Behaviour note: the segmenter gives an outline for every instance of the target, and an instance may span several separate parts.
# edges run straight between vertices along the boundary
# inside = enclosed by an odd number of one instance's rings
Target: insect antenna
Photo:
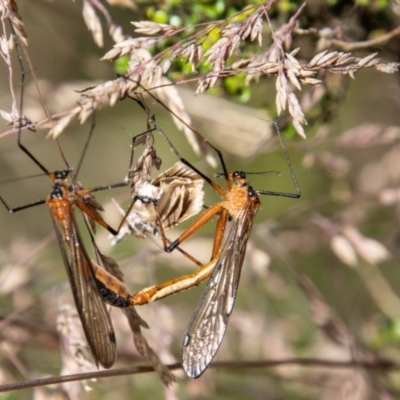
[[[292,178],[296,191],[296,193],[279,192],[273,191],[261,190],[257,190],[258,194],[274,196],[293,198],[301,198],[301,191],[289,156],[280,131],[277,121],[275,119],[274,124],[280,144],[283,150],[285,156],[286,162],[289,168],[290,174]]]

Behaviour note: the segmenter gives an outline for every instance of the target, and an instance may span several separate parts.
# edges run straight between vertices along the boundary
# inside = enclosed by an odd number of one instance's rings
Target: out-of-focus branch
[[[272,360],[260,360],[254,361],[250,360],[234,361],[220,361],[212,363],[208,368],[250,369],[267,368],[272,368],[291,365],[295,366],[312,367],[343,368],[363,368],[371,370],[387,371],[392,370],[400,370],[400,365],[386,359],[337,361],[309,358],[292,358],[294,359]],[[98,378],[105,378],[118,376],[133,375],[145,373],[154,372],[153,367],[145,365],[109,370],[97,371],[86,373],[31,380],[29,381],[0,385],[0,392],[4,392],[56,384]],[[176,370],[181,368],[181,363],[174,363],[167,366],[169,370]]]

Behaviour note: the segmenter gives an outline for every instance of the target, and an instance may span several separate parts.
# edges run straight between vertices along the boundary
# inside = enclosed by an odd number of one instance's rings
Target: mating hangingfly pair
[[[98,266],[88,256],[82,242],[73,211],[73,206],[77,206],[88,218],[100,224],[113,234],[117,234],[125,219],[115,231],[99,215],[89,196],[94,192],[115,187],[126,186],[127,182],[90,189],[82,189],[74,178],[71,169],[50,173],[21,143],[21,130],[18,134],[18,145],[53,182],[53,190],[46,199],[24,206],[11,209],[1,197],[0,199],[10,212],[16,212],[40,204],[46,204],[50,211],[78,311],[90,346],[96,362],[105,367],[111,367],[116,357],[115,335],[105,303],[120,307],[125,307],[145,304],[187,289],[209,279],[202,296],[185,334],[182,349],[182,366],[189,377],[200,377],[215,355],[222,341],[235,300],[247,244],[255,216],[260,205],[259,195],[269,195],[296,198],[300,197],[300,190],[287,153],[279,132],[278,137],[282,145],[288,166],[296,189],[296,193],[286,193],[254,189],[247,181],[246,173],[239,171],[228,173],[221,152],[209,143],[205,141],[218,155],[223,171],[219,176],[224,176],[226,189],[221,187],[182,157],[152,117],[148,117],[167,142],[182,164],[192,170],[206,182],[222,197],[222,201],[207,208],[179,238],[171,242],[165,236],[163,231],[166,226],[157,204],[158,199],[150,199],[156,214],[156,227],[162,237],[165,250],[169,253],[175,249],[180,250],[198,265],[198,269],[193,273],[142,290],[132,296],[120,281]],[[210,263],[202,264],[178,247],[185,240],[214,217],[218,217]],[[229,217],[234,220],[224,244],[223,239]],[[135,196],[132,203],[143,202],[143,197]],[[72,184],[67,184],[67,178],[72,175]],[[130,171],[134,170],[131,157]],[[175,207],[166,207],[169,211]]]
[[[258,195],[264,195],[299,198],[301,193],[288,155],[278,128],[275,124],[279,140],[283,149],[288,167],[297,193],[290,193],[259,190],[252,187],[247,180],[246,173],[242,171],[228,172],[221,152],[206,140],[202,138],[216,153],[220,161],[223,172],[216,175],[224,177],[226,188],[224,189],[181,156],[175,147],[143,105],[139,103],[147,113],[149,118],[182,163],[190,168],[196,173],[218,193],[223,200],[209,207],[175,240],[164,244],[164,251],[171,252],[201,227],[215,217],[218,217],[214,238],[214,242],[210,262],[203,264],[194,260],[200,266],[194,273],[179,277],[151,287],[144,289],[133,295],[129,295],[127,291],[123,291],[119,294],[131,305],[142,305],[188,289],[200,283],[209,278],[201,298],[187,329],[183,342],[182,351],[182,366],[188,376],[196,378],[202,374],[215,355],[223,339],[229,318],[232,311],[238,287],[240,275],[246,251],[247,244],[255,216],[261,203]],[[234,220],[224,244],[223,239],[229,217]],[[161,229],[163,224],[157,224]]]
[[[136,178],[139,173],[147,176],[154,165],[159,166],[161,162],[154,153],[144,158],[145,164],[133,167],[133,156],[135,147],[141,143],[139,137],[143,139],[144,143],[152,142],[153,138],[151,131],[147,131],[133,138],[129,168],[129,180],[110,185],[105,185],[85,190],[76,179],[80,166],[74,171],[70,168],[62,170],[51,172],[22,144],[22,129],[31,122],[23,118],[19,123],[17,141],[17,145],[53,182],[52,192],[44,199],[22,206],[11,208],[1,195],[0,200],[10,213],[18,212],[36,206],[44,204],[48,207],[53,223],[77,310],[90,348],[96,364],[108,368],[113,365],[117,355],[115,334],[106,304],[110,304],[118,307],[130,306],[128,302],[116,294],[126,291],[125,287],[122,282],[99,265],[89,257],[79,231],[74,212],[74,206],[81,210],[90,233],[89,225],[93,231],[96,222],[101,225],[113,235],[118,235],[126,219],[123,218],[118,228],[114,229],[104,221],[99,212],[103,210],[91,194],[96,192],[130,185],[137,188],[139,183]],[[187,167],[181,165],[170,171],[170,174],[164,173],[158,179],[162,188],[171,180],[196,178],[196,187],[202,188],[202,181]],[[185,198],[185,210],[177,214],[168,213],[169,217],[164,222],[165,226],[168,222],[172,225],[189,216],[189,212],[199,211],[203,201],[193,209],[190,205],[196,198]],[[96,255],[105,266],[111,259],[102,255],[96,245],[90,232],[92,242]],[[87,143],[92,135],[95,124],[92,124]],[[139,203],[133,200],[133,206]],[[178,218],[174,223],[171,218]]]

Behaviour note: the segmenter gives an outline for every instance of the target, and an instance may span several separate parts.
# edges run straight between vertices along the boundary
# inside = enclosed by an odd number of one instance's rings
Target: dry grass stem
[[[175,88],[171,86],[171,81],[166,77],[174,60],[179,59],[191,64],[194,72],[200,64],[209,67],[209,72],[195,78],[198,82],[197,93],[203,92],[216,85],[218,79],[238,74],[246,77],[246,82],[249,86],[253,80],[258,80],[262,77],[276,77],[276,105],[278,114],[287,109],[292,119],[293,125],[300,136],[305,137],[304,126],[306,122],[303,108],[294,90],[301,90],[303,86],[314,86],[324,83],[317,77],[322,70],[352,76],[361,69],[374,67],[381,72],[394,73],[399,68],[397,63],[381,64],[375,53],[359,58],[348,53],[324,50],[313,57],[308,63],[301,61],[296,57],[299,49],[289,51],[293,37],[297,30],[298,20],[305,5],[301,6],[288,22],[275,31],[271,27],[268,15],[268,11],[274,2],[270,0],[246,10],[246,16],[242,22],[231,21],[240,14],[221,22],[212,23],[208,25],[200,24],[192,35],[173,44],[170,48],[152,56],[147,50],[168,37],[174,37],[183,32],[185,28],[179,28],[166,24],[160,24],[150,21],[132,22],[138,35],[152,35],[152,37],[129,37],[120,30],[104,8],[96,0],[84,0],[85,20],[97,43],[102,44],[102,30],[96,10],[102,12],[107,21],[110,33],[114,35],[116,43],[113,49],[106,53],[102,60],[112,61],[124,55],[130,55],[130,63],[127,74],[127,79],[121,77],[97,86],[82,94],[79,107],[73,109],[50,129],[49,136],[56,137],[66,128],[76,115],[83,124],[91,113],[107,104],[112,106],[140,89],[134,82],[138,82],[148,88],[158,88],[156,94],[185,122],[184,126],[174,119],[179,129],[183,130],[197,153],[206,149],[187,126],[191,126],[191,121]],[[269,47],[248,59],[240,58],[240,50],[243,43],[256,41],[261,48],[265,24],[271,31],[272,43]],[[207,50],[202,45],[211,33],[215,36],[216,31],[219,37]],[[304,35],[309,32],[300,32]]]
[[[274,33],[271,47],[260,54],[248,59],[237,59],[241,43],[247,40],[256,41],[260,47],[262,43],[263,20],[271,3],[266,1],[240,23],[227,21],[203,28],[188,38],[178,42],[169,49],[152,57],[146,50],[165,38],[180,34],[184,29],[148,21],[131,23],[136,27],[136,33],[159,36],[130,38],[116,44],[112,50],[105,54],[103,60],[114,60],[129,53],[131,60],[127,76],[149,88],[157,88],[157,95],[190,125],[190,120],[184,110],[177,92],[167,85],[171,83],[165,76],[168,72],[174,60],[179,58],[192,65],[193,71],[201,64],[210,66],[209,72],[203,76],[195,77],[198,81],[197,94],[201,93],[214,86],[219,78],[240,74],[245,76],[247,84],[264,76],[276,77],[276,103],[278,114],[287,108],[292,118],[295,129],[301,136],[305,136],[303,127],[306,123],[303,110],[293,89],[301,90],[303,86],[314,86],[323,83],[317,78],[320,71],[326,71],[352,76],[361,69],[373,67],[382,72],[393,73],[399,68],[397,63],[384,64],[379,62],[374,53],[362,58],[355,57],[348,53],[325,50],[316,55],[307,63],[302,62],[296,58],[299,48],[288,52],[284,49],[290,47],[292,36],[303,5],[287,24]],[[123,100],[128,93],[132,94],[138,88],[133,84],[128,84],[121,77],[91,90],[83,95],[79,115],[81,122],[85,121],[92,109],[98,109],[106,103],[113,105],[118,101]],[[219,31],[220,38],[205,52],[202,44],[209,33]],[[194,141],[188,130],[184,130],[198,153],[199,143]],[[56,127],[57,132],[63,129],[60,125]]]

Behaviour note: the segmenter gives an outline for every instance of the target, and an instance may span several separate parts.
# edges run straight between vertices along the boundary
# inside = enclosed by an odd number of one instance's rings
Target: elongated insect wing
[[[87,254],[80,236],[71,205],[69,201],[57,206],[59,211],[65,218],[59,219],[53,212],[51,213],[62,255],[77,309],[83,326],[84,331],[96,363],[101,365],[106,368],[110,368],[114,363],[116,356],[116,340],[110,316],[104,303],[99,295],[90,259]],[[53,208],[49,205],[50,210]]]
[[[182,351],[182,361],[183,369],[189,377],[197,378],[202,374],[214,357],[223,339],[229,318],[233,308],[246,249],[254,218],[259,206],[258,196],[256,202],[248,200],[235,221],[232,227],[219,259],[207,284],[185,334]]]

